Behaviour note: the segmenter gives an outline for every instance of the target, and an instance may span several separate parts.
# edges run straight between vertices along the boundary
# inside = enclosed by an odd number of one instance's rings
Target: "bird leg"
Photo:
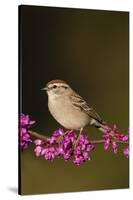
[[[77,139],[74,143],[74,147],[76,147],[78,145],[80,136],[83,130],[83,128],[80,128],[79,134]]]
[[[59,137],[57,142],[60,144],[62,141],[64,137],[68,132],[72,132],[74,130],[67,130],[67,131],[63,133],[64,134]]]

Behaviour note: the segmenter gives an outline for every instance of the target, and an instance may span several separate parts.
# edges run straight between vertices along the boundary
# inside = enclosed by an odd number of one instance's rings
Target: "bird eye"
[[[53,87],[54,89],[58,87],[56,86],[55,84]]]

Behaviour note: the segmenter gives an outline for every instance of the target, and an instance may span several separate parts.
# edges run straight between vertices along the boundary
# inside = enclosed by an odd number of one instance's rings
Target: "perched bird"
[[[50,112],[57,122],[67,129],[74,130],[79,130],[81,134],[84,127],[88,126],[86,125],[91,125],[96,127],[102,130],[105,125],[106,124],[96,112],[96,111],[87,104],[85,100],[72,89],[65,81],[61,80],[52,80],[46,84],[46,87],[42,89],[47,91],[48,97],[48,107]]]

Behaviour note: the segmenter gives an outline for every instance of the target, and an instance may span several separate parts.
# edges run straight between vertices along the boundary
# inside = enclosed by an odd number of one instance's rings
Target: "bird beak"
[[[47,92],[48,88],[46,87],[45,87],[40,90],[46,90]]]

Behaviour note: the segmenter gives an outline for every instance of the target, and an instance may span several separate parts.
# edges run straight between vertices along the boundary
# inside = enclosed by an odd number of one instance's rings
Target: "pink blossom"
[[[23,150],[27,148],[32,141],[31,137],[28,131],[28,130],[31,126],[31,125],[35,123],[35,121],[31,121],[30,117],[27,115],[21,114],[20,117],[19,137],[20,141],[20,148]]]
[[[123,148],[123,153],[128,159],[129,155],[129,146],[127,146],[124,150]]]
[[[37,146],[34,150],[35,153],[37,157],[41,155],[42,149],[42,147],[41,146]]]
[[[79,138],[78,137],[76,133],[72,131],[68,131],[68,132],[64,134],[63,128],[58,130],[53,132],[52,136],[47,141],[41,140],[39,139],[34,141],[36,147],[34,151],[37,157],[38,156],[43,156],[44,159],[53,161],[52,160],[57,157],[62,157],[66,160],[73,159],[73,163],[77,165],[79,165],[87,161],[88,160],[90,160],[89,151],[90,153],[93,149],[94,151],[94,145],[91,144],[88,139],[84,134],[81,134]],[[63,137],[61,141],[59,143],[59,139],[61,136]],[[77,145],[75,145],[75,141],[76,143],[78,138],[78,142]]]
[[[105,134],[103,135],[104,141],[104,149],[106,150],[110,147],[110,143],[112,148],[112,149],[114,153],[117,153],[118,149],[118,142],[120,141],[125,142],[129,140],[129,136],[128,134],[126,135],[120,132],[116,126],[115,124],[113,127],[113,128],[106,126],[105,129]]]

